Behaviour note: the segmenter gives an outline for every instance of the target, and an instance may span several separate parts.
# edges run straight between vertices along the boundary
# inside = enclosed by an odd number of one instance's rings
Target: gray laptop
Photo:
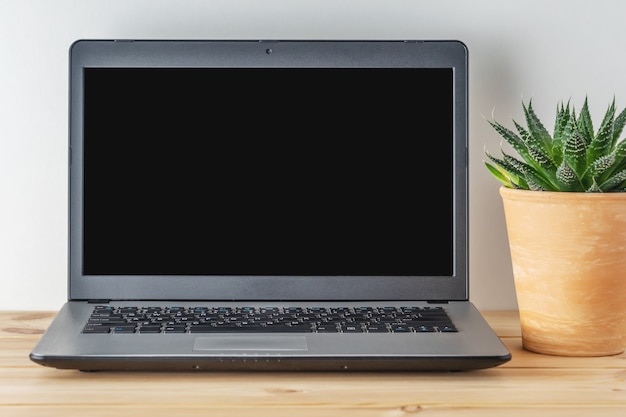
[[[468,121],[467,48],[459,41],[161,40],[79,40],[70,49],[69,140],[69,298],[29,356],[36,363],[57,368],[83,370],[284,371],[458,371],[495,367],[510,360],[511,355],[468,298]]]

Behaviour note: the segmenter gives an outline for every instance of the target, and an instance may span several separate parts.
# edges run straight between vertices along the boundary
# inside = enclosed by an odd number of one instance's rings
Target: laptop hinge
[[[429,304],[446,304],[450,303],[446,300],[430,300],[426,302]]]
[[[109,299],[94,299],[92,300],[88,300],[88,304],[107,304],[111,302],[111,300]]]

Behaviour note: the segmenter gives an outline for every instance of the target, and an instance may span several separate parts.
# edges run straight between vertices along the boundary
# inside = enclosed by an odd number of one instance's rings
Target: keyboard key
[[[387,333],[390,331],[389,330],[386,326],[382,325],[373,325],[371,326],[365,326],[365,330],[370,333]]]
[[[331,324],[326,326],[324,325],[320,325],[316,327],[316,331],[319,333],[332,333],[337,332],[340,330],[333,324]]]
[[[360,327],[362,326],[348,325],[342,325],[341,327],[341,331],[345,333],[362,333],[364,330]]]
[[[139,328],[138,332],[141,333],[161,333],[161,326],[159,325],[143,325]]]
[[[82,333],[89,334],[96,334],[109,333],[111,329],[107,326],[96,325],[98,326],[87,326],[83,329]]]
[[[131,326],[116,326],[111,328],[111,331],[115,333],[134,333],[135,331],[135,326],[133,325]]]

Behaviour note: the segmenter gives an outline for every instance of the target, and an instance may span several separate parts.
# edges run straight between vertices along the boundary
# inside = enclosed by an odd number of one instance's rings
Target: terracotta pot
[[[622,353],[626,348],[626,193],[587,193],[547,192],[516,190],[501,187],[500,193],[503,200],[517,298],[521,323],[523,348],[533,352],[564,356],[604,356]]]

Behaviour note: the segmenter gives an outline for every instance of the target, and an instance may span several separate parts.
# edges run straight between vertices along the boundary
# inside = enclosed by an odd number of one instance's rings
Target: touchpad
[[[306,338],[302,336],[249,336],[227,335],[225,336],[197,337],[195,340],[193,350],[198,351],[293,351],[307,350]]]

